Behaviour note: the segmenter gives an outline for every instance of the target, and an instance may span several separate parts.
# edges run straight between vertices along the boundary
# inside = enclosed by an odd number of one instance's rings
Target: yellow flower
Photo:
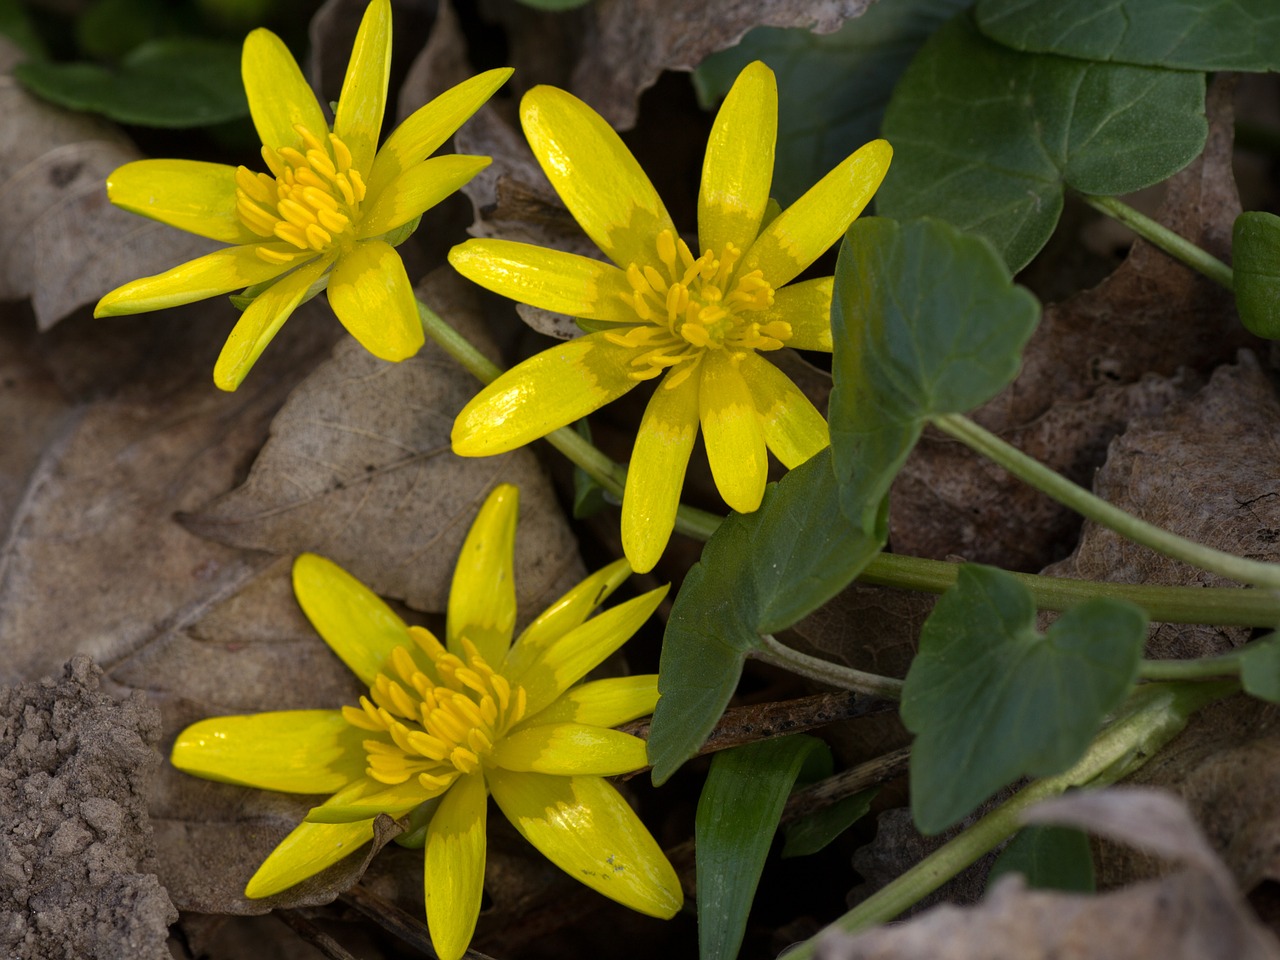
[[[101,298],[94,315],[101,317],[157,310],[247,288],[257,295],[236,324],[217,361],[213,378],[220,389],[235,390],[294,308],[327,283],[329,303],[346,329],[369,351],[384,360],[399,361],[416,354],[424,340],[411,285],[394,244],[408,237],[422,213],[462,186],[490,162],[489,158],[456,155],[427,159],[510,76],[510,69],[494,69],[457,85],[414,113],[377,149],[387,95],[391,42],[390,0],[372,0],[359,27],[331,132],[325,115],[291,54],[277,36],[263,28],[251,32],[243,45],[242,76],[268,174],[221,164],[184,160],[145,160],[122,165],[107,178],[108,198],[119,207],[233,246],[181,265],[162,274],[128,283]]]
[[[467,950],[480,908],[485,864],[486,806],[490,795],[517,830],[555,864],[591,888],[642,913],[669,919],[682,905],[681,885],[662,851],[608,778],[646,765],[645,741],[610,728],[650,713],[658,699],[656,675],[577,682],[638,630],[666,593],[665,586],[591,616],[631,571],[619,560],[572,588],[512,641],[516,616],[513,557],[518,491],[503,485],[489,495],[464,543],[449,596],[445,644],[422,627],[408,626],[370,590],[329,561],[311,554],[298,557],[292,575],[302,609],[328,644],[370,689],[358,706],[213,718],[190,726],[176,739],[171,760],[177,768],[202,777],[285,792],[334,794],[278,845],[248,883],[245,896],[259,899],[286,889],[348,855],[372,838],[376,815],[405,816],[425,801],[439,799],[426,831],[424,880],[427,918],[433,942],[443,960],[455,960]]]
[[[449,261],[464,275],[487,288],[528,304],[580,318],[588,335],[554,347],[520,364],[489,385],[462,410],[453,427],[453,449],[462,456],[483,456],[508,451],[583,417],[648,379],[663,377],[643,415],[628,471],[622,510],[622,541],[633,569],[645,573],[657,562],[672,532],[684,474],[701,423],[713,477],[728,506],[742,513],[756,510],[763,496],[769,448],[788,469],[805,461],[829,443],[826,421],[780,369],[758,355],[787,346],[829,352],[832,277],[789,283],[835,242],[870,200],[887,170],[892,150],[884,140],[873,141],[847,158],[785,212],[767,218],[777,126],[777,93],[773,73],[759,61],[743,69],[716,117],[705,157],[698,205],[699,255],[682,241],[653,186],[615,132],[585,104],[559,89],[539,86],[525,95],[520,112],[525,134],[547,175],[573,216],[613,264],[521,243],[479,238],[453,248]]]

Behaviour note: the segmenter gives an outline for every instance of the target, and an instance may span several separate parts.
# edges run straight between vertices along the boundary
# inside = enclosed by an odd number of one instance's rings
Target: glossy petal
[[[590,724],[601,727],[614,727],[652,713],[658,699],[657,674],[648,674],[598,680],[577,685],[558,698],[549,706],[516,726],[513,730],[518,731],[528,726],[547,723],[575,723]]]
[[[646,573],[654,567],[664,551],[673,530],[688,461],[698,433],[700,376],[695,372],[673,388],[668,388],[666,379],[654,393],[647,406],[640,425],[628,469],[622,507],[621,533],[624,552],[637,573]]]
[[[447,618],[447,647],[454,655],[465,656],[461,641],[464,636],[473,643],[486,662],[495,667],[503,662],[511,642],[517,612],[514,578],[514,545],[519,497],[517,487],[503,483],[490,493],[469,531],[456,564],[448,601]]]
[[[491,756],[494,763],[507,770],[562,775],[583,775],[612,776],[639,770],[647,765],[646,745],[644,740],[619,731],[581,723],[554,723],[530,726],[509,734],[497,743]]]
[[[830,444],[828,424],[805,394],[779,369],[763,357],[753,353],[743,358],[740,369],[760,417],[767,446],[789,470],[799,465]]]
[[[491,163],[491,158],[465,155],[448,155],[429,159],[407,170],[389,184],[361,217],[358,233],[360,239],[378,236],[411,221],[462,187]]]
[[[681,908],[683,897],[677,875],[655,841],[616,789],[599,777],[565,777],[493,770],[489,778],[490,790],[503,813],[521,834],[559,868],[581,882],[625,906],[651,916],[670,918]]]
[[[328,288],[329,303],[345,328],[368,351],[381,359],[394,362],[404,360],[416,354],[425,340],[413,291],[402,261],[395,249],[381,239],[357,243],[354,249],[341,255],[334,266]]]
[[[307,822],[320,823],[346,823],[373,818],[383,813],[397,819],[407,814],[421,803],[444,794],[452,785],[452,780],[443,785],[427,789],[414,777],[402,784],[390,786],[366,779],[363,791],[340,802],[334,801],[312,809],[306,818]]]
[[[327,258],[321,257],[299,267],[283,277],[257,297],[243,313],[228,338],[215,364],[214,382],[220,389],[232,391],[237,388],[271,340],[314,283],[325,273],[331,263]]]
[[[788,285],[776,291],[774,305],[753,315],[752,319],[763,325],[780,320],[791,324],[792,334],[785,344],[791,348],[830,352],[833,348],[830,315],[833,280],[831,276]]]
[[[366,686],[371,686],[377,674],[389,660],[395,646],[415,647],[405,624],[376,594],[333,562],[314,554],[302,554],[295,560],[293,568],[293,587],[299,603],[309,620],[329,646]]]
[[[482,901],[486,854],[486,791],[483,776],[475,774],[460,778],[444,797],[429,824],[425,846],[424,881],[427,920],[432,942],[441,960],[457,960],[464,954],[472,936]]]
[[[116,206],[191,233],[227,243],[252,243],[263,239],[243,225],[236,211],[236,168],[228,165],[188,160],[166,159],[147,159],[127,163],[115,169],[108,177],[106,183],[108,198]]]
[[[473,239],[454,247],[449,253],[449,261],[459,273],[483,287],[522,303],[579,318],[612,322],[637,323],[638,315],[621,297],[633,293],[624,272],[611,264],[570,253],[519,242],[491,239]]]
[[[630,362],[638,349],[611,343],[602,332],[565,342],[542,352],[511,369],[480,391],[459,413],[452,431],[453,451],[462,456],[487,456],[515,449],[591,413],[637,386],[637,381],[629,377]]]
[[[352,154],[353,165],[364,178],[369,174],[374,158],[386,104],[390,65],[392,16],[388,0],[372,0],[366,8],[355,40],[338,103],[333,129],[336,136],[343,141]],[[322,131],[312,129],[319,136]]]
[[[264,898],[289,888],[321,871],[354,852],[373,838],[373,819],[349,823],[333,824],[304,821],[276,847],[251,878],[245,888],[245,896],[251,899]],[[332,797],[328,803],[344,802],[346,793],[358,791],[359,787],[355,786]]]
[[[664,229],[676,231],[670,217],[646,174],[615,132],[594,110],[572,95],[555,87],[537,86],[524,95],[521,106],[521,121],[527,138],[536,158],[565,204],[588,235],[610,259],[624,269],[631,263],[659,266],[654,239]]]
[[[598,614],[545,648],[543,655],[522,672],[507,674],[511,682],[525,687],[527,698],[527,713],[530,717],[541,711],[617,649],[648,619],[666,594],[668,587],[664,585]]]
[[[294,793],[333,793],[364,777],[366,756],[361,744],[367,734],[350,726],[338,710],[300,710],[208,718],[186,728],[176,738],[170,760],[180,770],[203,778],[271,790]]]
[[[766,227],[745,255],[738,271],[739,275],[758,268],[762,270],[766,280],[777,289],[798,275],[839,239],[871,199],[887,171],[893,151],[885,140],[875,140],[863,146],[835,168]]]
[[[719,252],[729,241],[745,252],[755,239],[768,201],[773,169],[777,130],[777,88],[773,71],[757,60],[741,71],[718,112],[707,144],[698,203],[698,227],[700,246]]]
[[[508,653],[503,668],[503,673],[515,673],[523,671],[553,642],[583,623],[630,575],[631,569],[626,559],[615,561],[581,581],[548,607],[522,632]]]
[[[700,416],[708,458],[717,488],[727,504],[738,513],[750,513],[760,506],[767,478],[767,456],[764,432],[752,397],[738,365],[723,351],[708,351],[704,358],[700,394]]]
[[[274,149],[301,146],[302,139],[293,127],[300,123],[316,136],[323,138],[328,131],[328,124],[317,100],[292,55],[279,37],[265,29],[260,28],[251,32],[245,40],[242,55],[242,75],[252,118],[261,143]]]
[[[226,248],[185,263],[159,275],[139,279],[125,284],[105,295],[95,307],[94,317],[101,317],[140,313],[163,309],[235,291],[268,280],[290,267],[269,263],[257,255],[258,244]],[[282,245],[272,243],[264,246],[277,247]]]
[[[512,73],[510,67],[485,71],[449,89],[416,111],[391,134],[378,152],[367,181],[369,199],[376,198],[390,182],[400,174],[426,159],[490,98]]]

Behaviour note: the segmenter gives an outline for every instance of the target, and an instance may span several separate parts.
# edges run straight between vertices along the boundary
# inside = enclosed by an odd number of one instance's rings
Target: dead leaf
[[[0,140],[0,194],[6,214],[0,222],[0,300],[31,299],[39,327],[45,331],[78,307],[95,302],[105,293],[127,281],[159,272],[217,248],[218,244],[142,218],[112,206],[106,198],[105,177],[115,168],[139,156],[120,131],[106,122],[51,105],[28,94],[11,76],[12,69],[24,56],[7,38],[0,37],[0,116],[4,116],[4,135]]]
[[[271,436],[242,486],[183,519],[189,529],[224,544],[281,554],[315,551],[334,560],[381,595],[397,598],[418,610],[445,610],[453,566],[470,523],[489,490],[499,482],[515,483],[521,490],[522,506],[516,540],[517,592],[521,614],[531,616],[582,577],[575,541],[560,517],[553,493],[529,449],[491,458],[465,459],[451,453],[449,435],[456,414],[478,389],[476,381],[430,341],[417,357],[395,365],[379,361],[353,342],[343,342],[334,355],[295,390],[272,423]],[[483,330],[471,287],[448,271],[434,273],[422,291],[425,300],[476,343]]]

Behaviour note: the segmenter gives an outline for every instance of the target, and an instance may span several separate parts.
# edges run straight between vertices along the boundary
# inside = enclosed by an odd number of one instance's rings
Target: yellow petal
[[[623,549],[636,572],[645,573],[652,569],[660,558],[673,530],[687,464],[697,436],[699,417],[699,377],[696,371],[673,388],[668,388],[666,380],[658,387],[647,406],[639,428],[628,469],[622,507],[621,530]]]
[[[381,235],[414,219],[456,191],[491,163],[491,158],[461,155],[447,155],[429,159],[410,168],[388,184],[361,216],[358,226],[358,238],[364,239]]]
[[[373,162],[385,109],[390,68],[392,16],[388,0],[372,0],[366,8],[353,46],[335,116],[334,133],[350,149],[354,167],[366,178]],[[318,136],[322,131],[313,129]]]
[[[630,378],[630,361],[637,355],[637,348],[611,343],[602,332],[559,344],[517,365],[480,391],[459,413],[452,431],[453,451],[460,456],[490,456],[519,447],[589,414],[632,389],[639,382]]]
[[[580,684],[567,691],[546,708],[514,727],[513,732],[532,725],[550,723],[575,723],[590,724],[601,727],[614,727],[652,713],[658,699],[657,674],[647,674],[616,678],[611,678]]]
[[[507,770],[562,775],[586,775],[611,776],[636,771],[648,765],[645,740],[615,730],[579,723],[553,723],[530,726],[509,734],[497,742],[491,755],[493,762]]]
[[[228,338],[215,364],[214,377],[215,385],[224,390],[235,391],[261,354],[315,282],[325,273],[331,262],[328,258],[321,257],[299,267],[276,282],[262,293],[245,309]]]
[[[571,94],[554,87],[536,86],[522,98],[521,118],[524,131],[536,158],[563,201],[584,230],[606,255],[625,270],[629,263],[660,265],[653,240],[663,229],[675,231],[670,216],[647,176],[615,131],[596,112]]]
[[[108,198],[114,205],[191,233],[228,243],[251,243],[262,239],[244,226],[237,213],[235,167],[223,164],[173,159],[146,159],[125,164],[112,172],[106,182]]]
[[[727,504],[738,513],[750,513],[760,506],[767,478],[767,454],[763,428],[749,389],[735,362],[725,351],[713,350],[704,355],[700,392],[700,416],[708,458],[717,488]]]
[[[773,169],[777,129],[777,89],[773,72],[763,62],[755,61],[742,70],[717,114],[707,145],[698,202],[698,230],[701,247],[720,253],[728,241],[745,251],[755,239],[768,201]]]
[[[303,822],[276,847],[251,878],[245,888],[245,896],[251,899],[264,898],[289,888],[321,871],[354,852],[373,838],[373,819],[339,824]],[[337,794],[329,802],[343,802],[345,794],[359,792],[359,784]]]
[[[159,310],[231,292],[268,280],[290,268],[286,265],[270,263],[257,255],[258,244],[223,249],[180,265],[162,274],[129,282],[105,295],[95,307],[94,317],[118,316]],[[279,244],[265,244],[276,248]]]
[[[788,469],[798,466],[830,444],[827,422],[808,398],[785,374],[770,362],[753,353],[743,358],[740,369],[760,417],[767,446]]]
[[[189,726],[176,737],[170,760],[177,769],[202,778],[291,793],[332,793],[363,777],[366,759],[361,742],[369,735],[349,725],[338,710],[303,710],[216,717]]]
[[[512,684],[524,686],[527,696],[526,715],[533,716],[542,710],[616,650],[647,620],[667,593],[668,586],[664,585],[598,614],[545,648],[542,655],[523,671],[506,674]]]
[[[447,647],[454,655],[463,655],[461,640],[464,636],[473,643],[486,662],[495,667],[502,663],[511,642],[516,615],[516,600],[514,580],[514,545],[519,499],[518,488],[502,483],[490,493],[469,530],[456,565],[448,601],[447,620]]]
[[[369,197],[376,197],[398,175],[419,163],[431,154],[488,100],[513,72],[510,68],[500,68],[484,72],[449,89],[416,111],[392,133],[376,155],[367,183]]]
[[[583,623],[630,575],[631,568],[625,559],[619,559],[589,576],[572,588],[540,614],[520,635],[508,653],[503,668],[504,673],[519,672],[528,667],[548,645]]]
[[[277,35],[260,27],[249,34],[244,43],[241,66],[245,90],[252,118],[260,140],[265,145],[274,149],[300,146],[303,140],[294,128],[295,124],[302,124],[314,135],[323,139],[329,128],[327,121],[314,94],[290,52]]]
[[[458,960],[465,952],[472,937],[482,901],[486,851],[486,792],[483,775],[477,774],[461,777],[445,795],[428,826],[424,855],[424,883],[426,914],[432,943],[441,960]]]
[[[371,353],[383,360],[398,362],[415,355],[424,343],[424,335],[412,287],[399,254],[384,240],[370,240],[355,245],[354,249],[339,256],[329,281],[328,296],[330,305],[347,331]]]
[[[561,251],[518,242],[492,239],[473,239],[454,247],[449,253],[449,261],[459,273],[485,288],[522,303],[579,318],[614,322],[637,323],[638,315],[621,297],[634,293],[623,271],[609,263]]]
[[[865,145],[842,162],[767,226],[747,252],[738,270],[738,275],[761,268],[765,279],[777,289],[798,275],[840,238],[871,199],[887,171],[893,150],[885,140],[875,140]]]
[[[790,325],[792,333],[786,344],[793,348],[829,352],[833,349],[830,317],[833,277],[824,277],[788,285],[775,292],[774,304],[766,309],[751,315],[752,320],[763,326],[774,321],[784,321]]]
[[[293,586],[299,605],[317,631],[329,646],[366,686],[371,686],[377,674],[389,660],[395,647],[402,645],[412,649],[414,645],[404,622],[376,595],[359,581],[334,563],[318,555],[306,553],[299,556],[293,564]]]
[[[489,776],[490,789],[500,809],[517,830],[546,857],[571,876],[600,893],[638,912],[661,918],[673,917],[684,903],[678,877],[654,839],[615,788],[599,777],[561,777],[532,773],[517,773],[494,769]]]
[[[444,793],[453,784],[452,780],[430,789],[423,787],[417,777],[412,777],[403,784],[388,786],[366,779],[364,791],[341,802],[334,801],[312,809],[306,818],[307,823],[346,823],[374,818],[380,814],[386,814],[396,820],[407,814],[420,804]],[[450,769],[449,773],[457,775],[455,770]]]

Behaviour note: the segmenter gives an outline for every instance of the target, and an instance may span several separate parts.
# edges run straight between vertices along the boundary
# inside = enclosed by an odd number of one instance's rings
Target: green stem
[[[903,681],[846,667],[805,654],[781,643],[771,635],[765,634],[760,637],[760,648],[749,653],[753,658],[778,666],[793,673],[831,686],[894,700],[900,699]]]
[[[1035,460],[967,418],[957,414],[946,414],[931,419],[935,426],[989,458],[1025,482],[1093,521],[1158,552],[1236,581],[1275,589],[1280,587],[1280,565],[1259,562],[1240,557],[1199,544],[1148,523],[1098,497]]]
[[[1084,195],[1083,199],[1095,209],[1117,220],[1151,243],[1178,260],[1229,290],[1234,290],[1233,270],[1201,247],[1194,244],[1114,197]]]
[[[1240,650],[1216,656],[1189,660],[1142,660],[1139,667],[1139,677],[1149,681],[1196,681],[1238,677],[1240,672]]]
[[[785,954],[787,960],[807,960],[814,956],[815,942],[830,930],[850,933],[890,920],[959,873],[1020,829],[1022,812],[1038,802],[1077,786],[1106,786],[1137,770],[1161,747],[1182,730],[1193,711],[1237,689],[1235,684],[1191,684],[1178,686],[1150,686],[1136,692],[1121,715],[1099,735],[1081,760],[1064,774],[1035,781],[812,938]]]

